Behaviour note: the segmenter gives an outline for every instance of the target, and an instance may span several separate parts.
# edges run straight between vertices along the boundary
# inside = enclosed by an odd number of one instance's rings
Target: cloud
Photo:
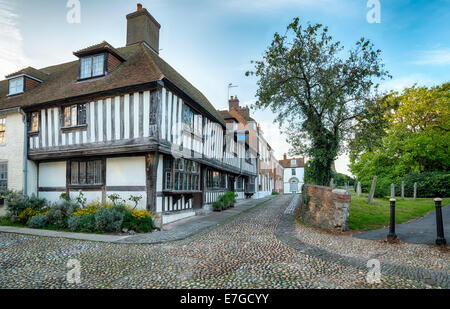
[[[380,90],[383,91],[388,91],[392,90],[397,91],[401,91],[405,88],[412,87],[415,83],[419,86],[429,86],[433,85],[433,81],[426,75],[422,74],[412,74],[412,75],[396,78],[381,84],[380,86]]]
[[[9,3],[5,0],[0,0],[0,50],[2,51],[0,55],[0,80],[2,80],[5,75],[15,72],[22,68],[26,67],[29,62],[24,52],[23,45],[23,39],[16,22],[18,17],[14,12],[13,4]]]
[[[445,48],[443,49],[439,49],[431,50],[420,52],[420,56],[413,63],[417,65],[430,65],[443,66],[450,65],[450,48]]]

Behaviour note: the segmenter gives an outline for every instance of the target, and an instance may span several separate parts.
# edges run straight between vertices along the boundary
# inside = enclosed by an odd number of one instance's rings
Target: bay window
[[[164,161],[165,180],[164,181],[165,185],[164,190],[182,191],[200,191],[200,168],[199,163],[183,159],[174,159],[167,157]]]

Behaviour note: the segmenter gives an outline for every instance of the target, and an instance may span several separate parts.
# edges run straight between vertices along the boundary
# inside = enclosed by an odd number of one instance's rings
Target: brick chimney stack
[[[237,96],[233,97],[232,95],[231,98],[229,100],[229,110],[231,111],[233,109],[238,110],[240,107],[239,102],[240,104],[240,102]]]
[[[146,9],[142,7],[142,4],[138,3],[137,6],[137,11],[127,15],[127,46],[139,43],[144,43],[148,45],[152,50],[159,54],[159,38],[160,30],[161,26],[156,20]]]
[[[284,156],[284,160],[287,160],[287,154],[285,152]]]

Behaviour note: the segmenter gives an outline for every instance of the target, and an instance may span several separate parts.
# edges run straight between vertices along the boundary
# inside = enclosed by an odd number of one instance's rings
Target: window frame
[[[87,103],[78,103],[80,104],[76,104],[65,106],[64,105],[61,109],[61,129],[64,130],[69,130],[79,128],[86,128],[88,124],[87,123]],[[66,125],[66,117],[70,117],[70,125]],[[84,116],[80,118],[80,111],[84,109]],[[70,111],[70,115],[66,115],[66,110]],[[80,119],[84,119],[84,123],[80,123]],[[75,114],[75,118],[74,115],[74,109],[76,109]],[[76,124],[71,123],[75,120]]]
[[[32,112],[30,115],[30,120],[28,126],[28,131],[29,135],[36,135],[39,133],[40,129],[40,112]],[[37,130],[33,130],[33,122],[36,118],[37,124]]]
[[[80,57],[79,62],[79,73],[78,75],[79,79],[77,80],[82,81],[97,78],[99,78],[107,75],[108,67],[107,68],[108,62],[108,54],[106,53],[95,53],[97,54],[88,55]],[[94,75],[94,59],[101,56],[103,56],[103,70],[102,74],[98,75]],[[85,77],[82,76],[83,70],[83,61],[87,59],[91,60],[90,61],[90,75]]]
[[[181,158],[175,159],[165,161],[164,168],[164,186],[163,191],[184,192],[196,192],[200,191],[201,169],[199,163],[194,161]],[[170,187],[167,186],[169,182],[168,181],[168,174],[170,174]],[[170,167],[168,167],[168,162],[172,163]]]
[[[9,78],[8,89],[8,96],[12,96],[21,94],[25,92],[25,77],[23,76],[17,76],[19,77],[14,77],[10,79]],[[22,89],[17,91],[17,92],[12,93],[11,91],[12,87],[11,89],[12,84],[10,83],[15,82],[19,80],[21,80],[22,84]],[[14,87],[17,88],[17,87],[18,86]]]
[[[93,158],[87,159],[72,159],[67,162],[67,187],[76,189],[85,188],[96,188],[101,189],[105,184],[105,166],[106,162],[105,159]],[[77,164],[77,179],[75,184],[74,180],[74,175],[73,170],[74,164]],[[97,175],[96,170],[97,166],[99,168],[98,173],[98,177],[100,178],[100,182],[95,182],[95,179]],[[94,182],[89,183],[89,179],[90,175],[94,178]],[[84,171],[83,178],[82,176],[80,167],[84,166]],[[93,164],[93,170],[89,171],[90,164]],[[85,180],[83,181],[79,180],[82,178]]]
[[[8,163],[7,161],[3,161],[1,162],[0,163],[0,190],[7,190],[8,188]],[[4,182],[4,185],[1,184]]]
[[[0,145],[4,145],[6,142],[6,116],[0,116]],[[3,126],[3,130],[2,128]]]

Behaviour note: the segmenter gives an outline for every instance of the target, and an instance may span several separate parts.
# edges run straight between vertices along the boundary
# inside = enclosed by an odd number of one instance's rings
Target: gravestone
[[[405,184],[403,180],[401,183],[401,199],[404,200],[405,188]]]
[[[391,184],[390,189],[390,198],[395,198],[395,185],[393,184]]]
[[[334,188],[334,181],[333,177],[330,181],[330,187],[333,188]]]
[[[368,203],[373,203],[374,196],[376,185],[377,180],[377,176],[374,176],[370,192],[369,194]]]
[[[414,188],[413,197],[415,201],[417,197],[417,182],[415,182],[414,184]]]
[[[356,189],[357,193],[357,196],[361,196],[362,193],[361,188],[361,184],[359,181],[357,184],[357,191]]]

